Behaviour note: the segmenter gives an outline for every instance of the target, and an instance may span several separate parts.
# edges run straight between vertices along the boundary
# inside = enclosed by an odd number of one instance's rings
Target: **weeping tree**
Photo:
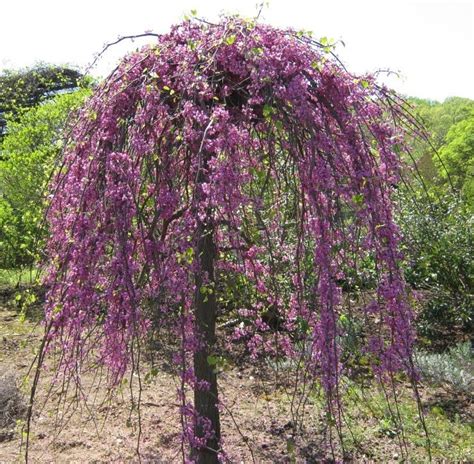
[[[139,349],[157,324],[178,340],[173,358],[182,378],[179,396],[185,458],[201,463],[217,462],[222,453],[219,408],[226,398],[219,397],[215,366],[226,334],[216,330],[217,317],[238,319],[231,339],[245,341],[250,357],[281,357],[297,359],[305,374],[321,384],[326,398],[328,423],[340,431],[341,418],[340,380],[347,370],[341,351],[346,305],[342,290],[357,276],[360,264],[370,258],[376,270],[375,288],[363,311],[374,326],[363,342],[375,373],[383,382],[402,370],[413,379],[411,312],[399,264],[399,233],[392,217],[391,193],[400,176],[401,128],[411,125],[398,98],[376,84],[371,76],[355,77],[345,70],[327,46],[297,33],[234,18],[224,18],[219,24],[187,20],[140,51],[126,57],[82,109],[53,184],[48,216],[51,232],[47,278],[46,336],[39,360],[58,347],[61,351],[59,366],[62,373],[80,381],[77,374],[87,358],[108,367],[110,384],[118,384],[128,370],[138,370]]]

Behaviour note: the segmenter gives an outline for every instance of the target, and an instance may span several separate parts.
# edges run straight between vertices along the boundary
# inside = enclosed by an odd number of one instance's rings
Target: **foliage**
[[[42,64],[38,64],[36,67],[19,70],[9,70],[3,71],[0,75],[0,139],[6,133],[7,117],[14,121],[21,116],[22,112],[27,109],[36,106],[41,102],[52,97],[61,92],[74,90],[79,88],[82,77],[81,73],[76,70],[67,67]]]
[[[458,391],[468,393],[472,392],[474,387],[474,353],[470,342],[465,342],[455,346],[444,352],[440,353],[417,352],[415,358],[416,364],[422,376],[438,384],[448,384]]]
[[[427,137],[416,137],[411,141],[412,149],[412,161],[416,162],[418,170],[430,188],[439,191],[442,195],[452,191],[449,176],[464,178],[468,172],[467,166],[444,159],[443,152],[448,143],[448,132],[455,126],[471,118],[474,113],[474,101],[466,98],[454,97],[446,99],[443,103],[434,101],[412,98],[409,101],[417,118],[422,122],[427,132]],[[449,150],[455,159],[464,156],[454,150]],[[457,187],[461,188],[463,184],[455,183]]]
[[[23,113],[18,120],[8,120],[9,132],[0,145],[0,255],[0,267],[5,268],[29,265],[38,260],[45,232],[44,227],[44,205],[46,186],[56,159],[62,148],[70,112],[77,110],[90,91],[85,89],[72,93],[59,95],[44,103]]]
[[[388,398],[391,393],[377,385],[363,386],[349,381],[345,386],[344,401],[346,406],[344,438],[345,449],[349,452],[365,453],[365,460],[377,462],[394,461],[392,462],[404,461],[403,454],[411,462],[426,462],[431,460],[426,451],[426,438],[420,419],[418,407],[410,391],[397,391],[396,407],[390,404]],[[472,434],[472,426],[461,419],[459,411],[453,414],[444,409],[442,404],[436,404],[428,408],[424,420],[429,433],[431,457],[434,462],[459,462],[470,459],[473,453]],[[375,443],[385,443],[381,450]]]
[[[345,367],[340,356],[340,338],[345,329],[338,319],[344,307],[341,285],[348,262],[354,269],[369,256],[378,272],[372,299],[364,310],[378,320],[378,330],[370,335],[365,348],[379,378],[401,370],[413,376],[410,358],[413,341],[410,309],[399,263],[399,232],[393,221],[391,195],[400,173],[401,136],[397,129],[413,122],[400,111],[398,98],[375,84],[371,75],[356,79],[341,67],[327,44],[322,47],[306,36],[236,19],[225,19],[216,25],[190,20],[159,37],[157,43],[127,57],[83,108],[53,186],[53,195],[48,216],[52,234],[49,244],[50,265],[46,282],[50,287],[46,311],[47,349],[61,348],[60,371],[78,381],[77,369],[89,356],[109,368],[111,382],[116,385],[129,367],[136,371],[137,348],[150,326],[150,313],[180,342],[173,359],[182,376],[179,399],[184,441],[203,462],[216,462],[220,450],[215,365],[216,356],[215,321],[221,302],[229,306],[228,282],[241,276],[239,290],[249,305],[231,308],[246,319],[235,331],[233,340],[245,340],[251,356],[298,355],[297,346],[309,346],[304,363],[307,378],[322,382],[329,418],[339,417],[338,384]],[[187,386],[194,390],[194,405],[187,399]],[[341,428],[341,422],[332,420],[328,424]]]
[[[451,126],[446,136],[446,142],[440,150],[440,159],[436,163],[442,179],[447,183],[449,174],[449,179],[457,190],[461,192],[462,196],[470,207],[471,211],[474,212],[474,109],[470,117],[459,122],[455,125]]]
[[[410,101],[415,107],[417,116],[421,119],[431,135],[431,139],[435,148],[438,149],[445,143],[447,135],[451,127],[462,121],[471,117],[474,111],[474,101],[466,98],[456,97],[451,97],[442,102],[432,101],[415,98],[411,98]]]
[[[405,275],[408,282],[416,289],[426,291],[421,301],[422,311],[418,320],[419,330],[431,340],[449,343],[453,334],[460,328],[468,333],[473,326],[474,289],[473,216],[464,203],[455,197],[447,196],[436,201],[422,195],[418,196],[411,194],[400,194],[401,208],[398,221],[403,233],[403,249],[406,260]]]
[[[24,285],[30,285],[36,282],[39,274],[37,269],[32,268],[27,270],[21,269],[0,269],[0,287],[4,287],[9,288],[18,287]]]

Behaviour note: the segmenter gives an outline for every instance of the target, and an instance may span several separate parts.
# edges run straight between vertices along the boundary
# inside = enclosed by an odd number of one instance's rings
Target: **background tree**
[[[424,125],[427,131],[428,136],[428,140],[418,137],[411,141],[413,157],[423,178],[431,186],[438,185],[442,187],[442,191],[446,192],[450,189],[447,169],[439,155],[443,148],[447,142],[447,136],[452,126],[472,117],[474,110],[474,101],[466,98],[453,97],[447,99],[442,103],[435,101],[426,100],[417,98],[409,98],[410,103],[414,105],[414,112]]]
[[[447,183],[447,171],[454,187],[459,191],[466,202],[474,212],[474,109],[470,116],[451,126],[445,138],[445,144],[441,147],[440,154],[440,160],[436,162],[442,179]],[[442,170],[441,164],[446,167]]]
[[[11,115],[4,121],[8,123],[8,132],[0,144],[0,267],[5,268],[29,265],[39,260],[45,234],[44,223],[44,212],[46,187],[59,153],[61,152],[66,131],[70,129],[68,122],[69,114],[79,108],[90,91],[85,89],[70,93],[57,95],[38,106],[23,110],[21,114]]]
[[[36,67],[19,70],[9,70],[3,71],[0,75],[0,140],[6,132],[6,128],[7,122],[6,118],[10,113],[10,120],[14,120],[21,115],[22,110],[28,109],[37,105],[44,100],[54,97],[57,93],[67,91],[77,90],[83,77],[79,71],[67,67],[42,64],[38,64]]]
[[[451,126],[472,116],[474,109],[474,101],[467,98],[455,97],[451,97],[442,102],[433,101],[416,98],[411,98],[410,102],[414,104],[416,108],[417,114],[423,121],[431,134],[434,146],[438,149],[445,143],[447,134]]]

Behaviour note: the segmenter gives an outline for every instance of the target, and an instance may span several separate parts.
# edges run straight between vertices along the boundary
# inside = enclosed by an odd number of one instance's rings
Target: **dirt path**
[[[54,373],[45,369],[40,384],[34,416],[30,452],[31,462],[82,463],[138,462],[136,452],[139,429],[136,412],[130,413],[130,384],[126,385],[104,404],[107,389],[104,383],[96,383],[90,375],[83,379],[83,388],[89,391],[90,402],[74,401],[73,387],[66,402],[62,401],[56,390],[48,391]],[[288,401],[279,401],[284,392],[273,392],[270,396],[264,383],[257,379],[258,370],[249,368],[242,370],[234,368],[220,375],[219,385],[226,403],[222,411],[223,440],[232,462],[288,462],[287,438],[291,438],[291,427]],[[180,433],[177,398],[178,378],[163,370],[149,382],[144,383],[142,392],[140,449],[142,462],[181,462]],[[0,368],[2,372],[11,372],[19,379],[23,378],[27,373],[41,338],[41,327],[27,321],[19,322],[17,313],[10,308],[0,307]],[[0,442],[0,463],[16,463],[21,458],[19,426],[13,439]],[[28,389],[25,385],[25,395]]]

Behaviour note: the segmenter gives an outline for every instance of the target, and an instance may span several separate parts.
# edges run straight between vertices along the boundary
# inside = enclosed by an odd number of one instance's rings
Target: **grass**
[[[24,268],[22,269],[0,269],[0,286],[10,288],[15,287],[19,285],[24,285],[33,284],[39,276],[39,270],[35,268]]]
[[[380,386],[374,384],[364,388],[355,382],[347,381],[343,395],[345,411],[343,421],[343,443],[347,452],[362,455],[367,459],[382,460],[402,460],[404,452],[409,462],[427,462],[429,457],[427,439],[417,405],[410,388],[397,387],[397,402],[392,398],[387,402],[386,394]],[[424,419],[428,433],[432,458],[436,462],[470,462],[474,453],[474,444],[473,439],[474,423],[463,422],[459,414],[452,415],[439,404],[429,406],[425,403]],[[405,451],[401,449],[406,446]]]

